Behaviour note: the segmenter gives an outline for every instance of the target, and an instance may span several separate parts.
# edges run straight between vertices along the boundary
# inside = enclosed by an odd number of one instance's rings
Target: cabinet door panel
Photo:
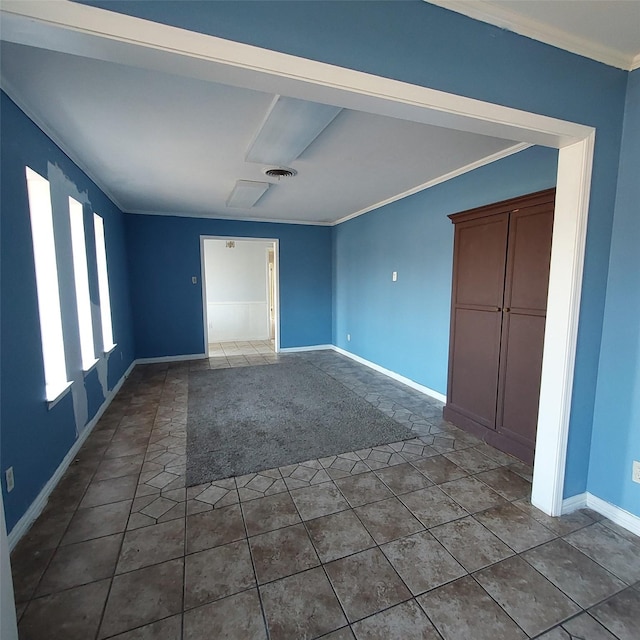
[[[520,210],[511,214],[509,226],[509,239],[504,307],[531,311],[538,310],[544,313],[546,310],[551,250],[551,244],[553,221],[553,203]]]
[[[455,305],[462,305],[501,307],[503,298],[505,270],[505,255],[507,244],[508,222],[508,213],[460,224],[456,229],[454,265],[455,263]]]
[[[484,426],[493,429],[495,425],[496,413],[496,392],[498,380],[498,361],[500,346],[501,316],[500,312],[457,308],[455,312],[455,337],[451,354],[450,367],[450,382],[448,396],[448,406]]]
[[[537,425],[545,320],[544,315],[530,315],[511,312],[506,314],[503,326],[503,339],[500,376],[501,382],[498,403],[497,427],[500,432],[508,435],[534,451]]]
[[[553,219],[553,202],[513,211],[510,217],[505,290],[505,310],[503,322],[498,391],[498,401],[497,430],[526,446],[532,459],[535,446],[544,337]]]
[[[479,436],[489,443],[532,463],[536,435],[552,234],[555,191],[551,189],[449,216],[455,225],[453,284],[447,404],[444,410],[445,418]]]
[[[452,309],[452,329],[450,351],[448,406],[463,415],[488,428],[495,429],[497,386],[498,382],[501,322],[500,313],[504,292],[505,265],[508,231],[508,212],[460,223],[456,228],[454,250],[454,287]]]

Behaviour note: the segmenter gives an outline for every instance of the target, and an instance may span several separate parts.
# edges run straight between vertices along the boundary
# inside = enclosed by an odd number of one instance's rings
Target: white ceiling
[[[640,0],[425,0],[431,3],[513,31],[601,62],[627,70],[640,67]]]
[[[249,83],[245,70],[224,66],[223,79],[198,59],[167,68],[163,51],[136,46],[126,39],[115,49],[105,40],[80,41],[69,31],[51,34],[33,21],[17,23],[17,29],[5,20],[1,54],[2,88],[127,212],[331,224],[377,207],[524,147],[512,141],[346,108],[291,165],[299,175],[279,182],[262,175],[263,166],[245,162],[244,156],[276,93],[288,96],[286,79],[262,76]],[[251,210],[228,209],[225,203],[237,180],[273,181],[274,185]],[[58,2],[64,11],[90,16],[101,10]],[[312,99],[332,103],[329,91]],[[97,13],[97,23],[104,23],[108,13]],[[28,3],[4,3],[21,8]]]
[[[264,165],[244,162],[245,154],[273,99],[272,94],[8,43],[2,43],[2,77],[11,94],[73,152],[127,212],[239,217],[243,215],[258,219],[330,223],[377,204],[514,145],[511,141],[344,109],[327,129],[290,165],[298,171],[297,177],[277,181],[263,176]],[[225,204],[237,180],[269,181],[275,184],[251,210],[228,209]]]

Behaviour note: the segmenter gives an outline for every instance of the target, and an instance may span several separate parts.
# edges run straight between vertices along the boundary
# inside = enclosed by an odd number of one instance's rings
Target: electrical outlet
[[[350,341],[351,339],[351,335],[349,334],[347,334],[347,341]]]
[[[632,480],[637,483],[640,483],[640,461],[634,461],[633,463]]]
[[[13,467],[9,467],[5,472],[7,492],[11,492],[13,489],[15,484],[14,482],[14,478]]]
[[[395,270],[393,273],[392,271],[392,281],[395,282],[398,280],[398,274]]]
[[[194,276],[192,278],[192,284],[197,284],[197,278],[198,277]]]

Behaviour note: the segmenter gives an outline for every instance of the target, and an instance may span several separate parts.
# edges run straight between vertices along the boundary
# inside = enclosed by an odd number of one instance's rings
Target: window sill
[[[93,370],[98,363],[99,361],[99,359],[95,359],[87,368],[83,368],[83,373],[85,376],[92,370]]]
[[[72,381],[68,381],[66,385],[59,390],[52,398],[48,398],[46,399],[48,410],[51,410],[69,391],[71,389]]]
[[[117,345],[117,343],[114,343],[113,345],[103,351],[104,355],[109,355],[116,349]]]

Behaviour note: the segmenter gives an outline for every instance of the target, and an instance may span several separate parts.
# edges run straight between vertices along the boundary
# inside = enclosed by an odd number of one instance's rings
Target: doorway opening
[[[278,241],[274,239],[201,236],[201,256],[204,334],[206,346],[205,351],[209,357],[266,355],[279,352],[279,312]]]

